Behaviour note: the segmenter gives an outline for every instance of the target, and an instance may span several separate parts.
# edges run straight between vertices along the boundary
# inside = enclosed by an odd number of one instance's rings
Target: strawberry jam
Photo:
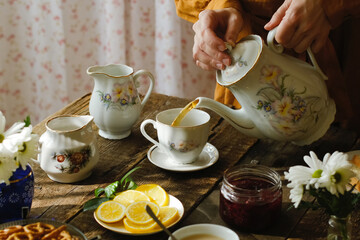
[[[271,169],[265,166],[252,164],[243,164],[227,170],[225,173],[221,188],[220,201],[220,215],[225,222],[237,228],[242,231],[248,231],[255,232],[260,231],[268,227],[277,220],[281,213],[282,197],[281,181],[278,173]]]

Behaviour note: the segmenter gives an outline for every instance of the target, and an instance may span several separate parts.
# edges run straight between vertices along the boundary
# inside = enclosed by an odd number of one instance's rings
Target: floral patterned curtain
[[[154,74],[156,81],[154,91],[160,93],[192,99],[198,96],[212,97],[215,85],[215,79],[214,72],[205,72],[196,67],[192,58],[193,33],[191,28],[191,24],[179,18],[176,14],[174,2],[170,0],[12,0],[1,0],[0,5],[0,109],[6,117],[9,125],[30,115],[33,125],[60,109],[70,102],[93,90],[94,81],[86,73],[87,68],[94,65],[104,65],[112,63],[119,63],[131,66],[136,71],[140,69],[146,69]],[[144,94],[148,80],[144,79],[139,91]]]

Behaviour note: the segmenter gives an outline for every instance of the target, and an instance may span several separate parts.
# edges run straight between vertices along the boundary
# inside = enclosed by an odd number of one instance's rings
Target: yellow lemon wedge
[[[178,220],[180,216],[177,208],[168,206],[165,206],[160,208],[159,216],[158,217],[162,223],[166,226],[169,226]]]
[[[123,205],[117,202],[113,201],[106,201],[99,206],[96,211],[96,215],[98,219],[104,222],[109,223],[113,223],[122,220],[125,215],[126,207]]]
[[[155,202],[158,206],[167,206],[169,203],[169,196],[167,192],[160,186],[156,184],[145,184],[137,187],[136,190],[145,193],[149,198],[150,196],[151,201]]]
[[[138,201],[140,202],[135,202],[130,205],[126,208],[125,214],[128,219],[134,223],[139,224],[146,224],[154,221],[148,214],[146,211],[146,205],[150,205],[149,206],[152,210],[156,216],[158,216],[160,211],[160,207],[156,204],[152,202],[148,201]]]
[[[135,190],[127,190],[118,194],[113,200],[122,204],[126,207],[135,202],[142,201],[151,201],[149,197],[143,192]]]
[[[151,222],[143,224],[140,224],[134,223],[127,218],[125,217],[123,221],[124,226],[127,231],[134,233],[147,233],[155,231],[157,224],[156,222]]]

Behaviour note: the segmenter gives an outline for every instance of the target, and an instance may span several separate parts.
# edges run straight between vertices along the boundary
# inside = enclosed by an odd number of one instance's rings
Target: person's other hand
[[[233,8],[224,8],[226,9],[214,10],[204,10],[199,15],[199,20],[192,26],[195,33],[193,49],[193,57],[196,63],[196,65],[205,70],[222,69],[231,64],[231,57],[223,51],[226,49],[225,42],[227,42],[234,46],[243,23],[243,18],[237,10]]]
[[[323,47],[330,32],[331,26],[321,5],[321,0],[285,0],[285,1],[274,14],[269,22],[263,27],[267,30],[270,30],[277,26],[278,26],[275,37],[275,40],[287,48],[293,48],[296,52],[301,53],[305,51],[309,46],[314,52],[318,52]]]

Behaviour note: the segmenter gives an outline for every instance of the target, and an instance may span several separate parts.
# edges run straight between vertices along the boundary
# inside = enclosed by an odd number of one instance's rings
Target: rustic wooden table
[[[323,138],[308,146],[299,147],[290,143],[278,142],[270,140],[260,140],[246,136],[240,133],[215,113],[208,111],[211,116],[211,132],[208,141],[217,148],[220,156],[218,161],[212,166],[197,172],[183,173],[167,171],[153,165],[147,158],[147,151],[153,145],[141,135],[139,126],[142,121],[149,118],[154,119],[157,113],[166,109],[185,106],[190,100],[153,93],[145,106],[138,122],[134,125],[130,136],[121,140],[108,140],[98,136],[100,159],[92,175],[84,181],[71,184],[63,184],[52,181],[38,165],[32,163],[35,179],[35,194],[29,218],[51,218],[72,224],[84,232],[88,239],[101,235],[103,239],[109,240],[114,239],[168,239],[164,232],[146,236],[129,236],[112,232],[100,226],[93,217],[93,211],[82,212],[82,205],[94,196],[94,190],[99,187],[103,187],[119,179],[130,170],[137,166],[142,167],[132,175],[137,184],[157,183],[182,202],[185,210],[182,220],[170,229],[174,231],[182,226],[195,223],[209,222],[226,225],[218,215],[219,184],[222,179],[223,172],[228,168],[239,163],[248,163],[255,158],[261,164],[269,166],[276,170],[283,176],[283,172],[291,166],[303,163],[303,157],[313,150],[320,158],[327,152],[331,153],[336,150],[345,152],[360,149],[360,142],[358,136],[353,132],[342,129],[336,126],[332,126]],[[281,219],[270,228],[262,233],[248,233],[237,231],[242,240],[249,239],[324,239],[326,235],[328,216],[324,212],[307,209],[290,209],[289,190],[286,186],[286,181],[283,181],[283,207]],[[46,121],[54,116],[66,114],[77,114],[82,115],[89,114],[88,107],[91,94],[87,94],[54,114],[34,127],[34,132],[40,134],[44,133]],[[355,239],[360,239],[360,211],[358,210],[352,214],[353,232]],[[149,128],[149,134],[155,135],[155,130]]]

